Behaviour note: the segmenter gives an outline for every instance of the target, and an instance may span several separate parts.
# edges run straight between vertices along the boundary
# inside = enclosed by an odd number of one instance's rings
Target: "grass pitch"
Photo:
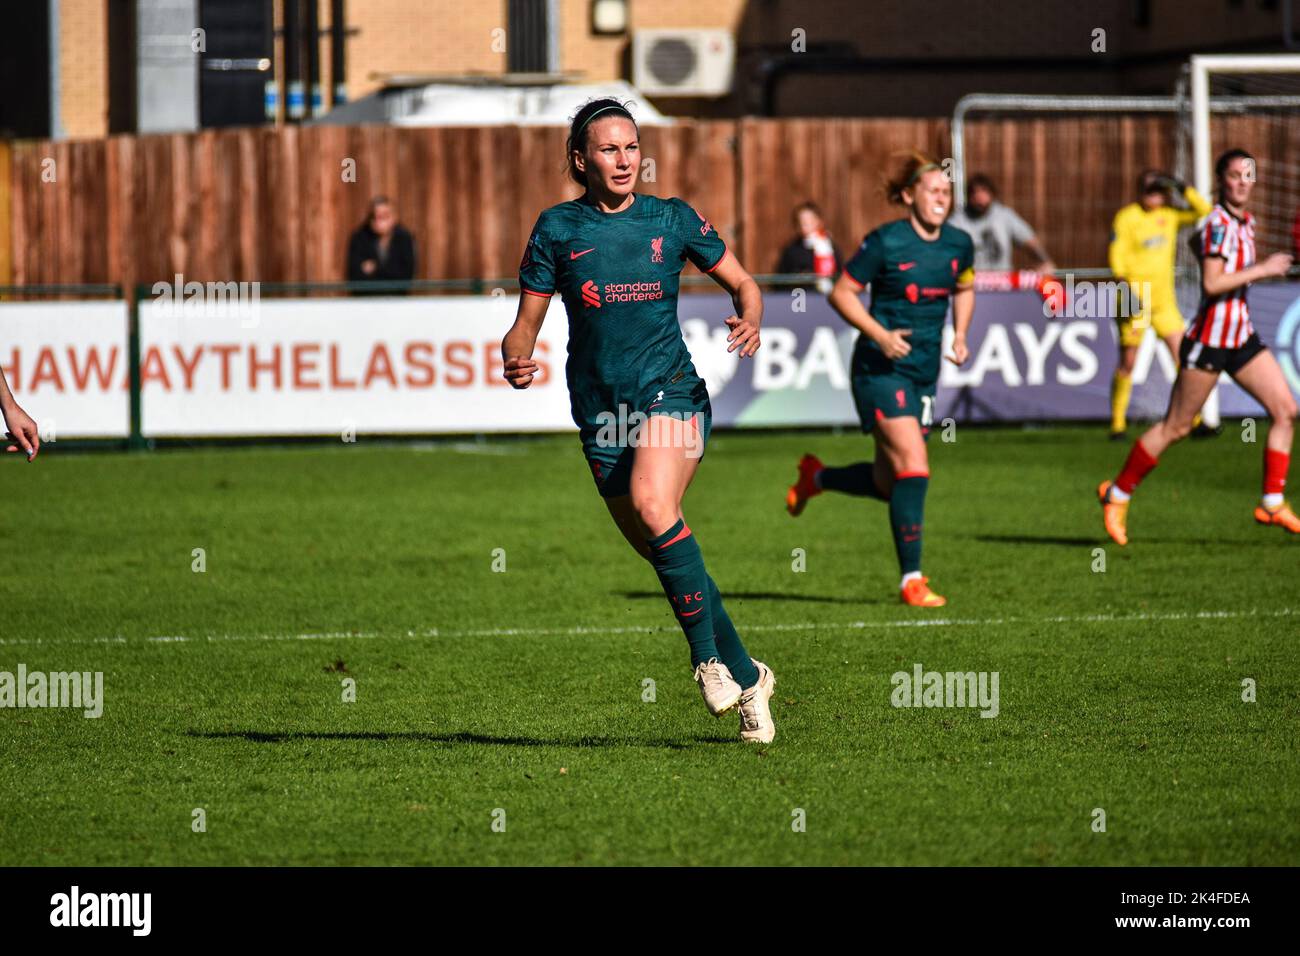
[[[1262,447],[1225,436],[1172,449],[1134,500],[1129,549],[1108,545],[1093,492],[1125,454],[1098,429],[966,430],[952,444],[933,441],[925,569],[950,606],[935,612],[901,607],[884,505],[825,494],[795,521],[781,507],[798,455],[811,449],[833,464],[867,458],[871,443],[856,434],[716,434],[685,511],[750,651],[775,669],[777,740],[765,748],[739,745],[735,717],[709,718],[690,679],[686,648],[652,573],[620,539],[596,495],[574,436],[462,444],[174,450],[141,455],[46,452],[36,464],[1,462],[0,671],[103,671],[105,708],[98,720],[70,710],[0,709],[0,864],[1300,864],[1299,541],[1251,522]],[[891,673],[925,670],[999,672],[1001,713],[891,707]],[[1257,702],[1242,702],[1243,678],[1256,681]],[[805,550],[806,571],[792,571],[793,549]],[[1096,807],[1106,811],[1106,832],[1093,832]],[[194,809],[206,813],[206,832],[193,832]],[[356,702],[342,701],[345,680],[355,680]]]

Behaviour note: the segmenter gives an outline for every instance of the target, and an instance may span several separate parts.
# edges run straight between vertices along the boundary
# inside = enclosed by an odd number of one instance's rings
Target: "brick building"
[[[312,29],[308,8],[315,4],[317,67],[323,110],[335,100],[331,30],[336,10],[344,9],[343,83],[338,95],[356,101],[396,78],[501,77],[528,61],[531,72],[581,81],[634,80],[632,39],[640,30],[722,30],[735,42],[731,92],[718,96],[648,96],[663,113],[722,118],[750,114],[789,116],[946,115],[965,92],[1167,93],[1190,52],[1282,51],[1285,4],[1247,0],[1078,0],[932,0],[923,6],[887,0],[499,0],[226,0],[217,5],[191,0],[36,0],[0,40],[5,88],[31,90],[29,99],[0,104],[0,135],[94,137],[117,131],[176,129],[285,119],[290,90],[286,82],[285,11],[296,9],[300,36]],[[197,54],[189,50],[191,28],[204,28],[207,50]],[[520,58],[530,44],[538,56]]]

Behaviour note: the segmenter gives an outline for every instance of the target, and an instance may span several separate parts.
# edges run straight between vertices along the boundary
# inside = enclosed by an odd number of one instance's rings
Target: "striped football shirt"
[[[1189,338],[1214,348],[1237,348],[1243,345],[1253,332],[1247,298],[1247,284],[1220,295],[1210,296],[1203,291],[1196,316],[1188,333]],[[1239,219],[1217,203],[1199,226],[1198,247],[1201,260],[1216,257],[1224,259],[1224,274],[1239,273],[1256,263],[1255,218],[1247,212],[1244,219]]]

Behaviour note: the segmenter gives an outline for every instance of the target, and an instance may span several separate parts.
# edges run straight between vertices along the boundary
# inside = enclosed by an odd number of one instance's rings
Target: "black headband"
[[[625,107],[616,104],[612,104],[601,108],[592,112],[573,135],[572,142],[576,144],[580,139],[587,125],[599,114],[609,111],[616,110],[629,119],[635,121]]]

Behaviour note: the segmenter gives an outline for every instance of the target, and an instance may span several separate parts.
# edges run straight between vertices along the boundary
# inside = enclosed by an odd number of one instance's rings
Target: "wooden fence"
[[[112,282],[130,286],[182,274],[189,280],[334,281],[343,278],[346,245],[373,194],[389,194],[416,239],[419,279],[512,277],[538,211],[577,194],[564,175],[564,129],[554,127],[417,128],[324,126],[242,129],[71,142],[19,141],[8,150],[8,256],[14,284]],[[806,198],[820,203],[839,247],[849,254],[867,230],[899,213],[885,203],[879,186],[891,152],[917,146],[942,157],[950,154],[948,122],[942,119],[746,119],[737,121],[688,121],[643,131],[643,156],[654,160],[654,181],[639,184],[641,191],[687,199],[712,221],[752,273],[772,272],[781,248],[792,238],[791,208]],[[1111,216],[1131,197],[1139,170],[1173,164],[1173,121],[1164,117],[1072,117],[974,120],[968,124],[968,172],[985,171],[998,180],[1003,198],[1035,226],[1059,265],[1103,266]],[[1241,117],[1223,121],[1246,146],[1296,150],[1295,135]]]

